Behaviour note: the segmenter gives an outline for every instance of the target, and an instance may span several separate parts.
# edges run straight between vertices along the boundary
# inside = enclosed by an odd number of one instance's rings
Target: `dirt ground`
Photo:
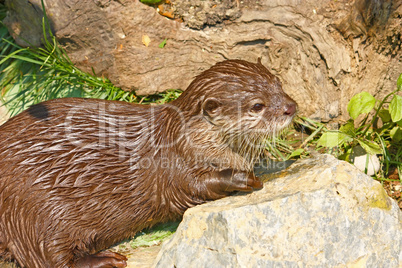
[[[389,179],[394,181],[384,181],[382,184],[388,195],[392,198],[397,201],[398,204],[402,211],[402,185],[396,168],[392,168],[394,169],[389,173],[388,178]]]

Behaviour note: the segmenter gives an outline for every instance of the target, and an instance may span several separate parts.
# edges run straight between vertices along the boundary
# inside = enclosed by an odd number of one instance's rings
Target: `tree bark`
[[[401,0],[347,0],[333,1],[265,0],[259,1],[249,0],[239,1],[195,0],[175,0],[164,6],[170,8],[177,19],[173,20],[160,15],[155,8],[143,4],[138,1],[118,0],[44,0],[55,36],[65,48],[73,62],[81,68],[90,72],[92,67],[98,75],[107,77],[116,85],[126,90],[133,90],[140,95],[151,94],[173,88],[185,89],[195,76],[215,63],[227,59],[237,58],[256,62],[258,57],[262,57],[262,63],[282,80],[285,91],[298,102],[300,114],[325,121],[348,118],[346,107],[350,98],[358,92],[367,91],[380,98],[395,89],[397,78],[402,70],[401,36],[402,14]],[[24,21],[30,25],[40,25],[40,0],[5,0],[10,10],[6,22],[13,35],[19,43],[23,44],[21,37],[31,41],[30,34],[37,46],[42,27],[25,27]],[[141,40],[145,34],[152,41],[146,47]],[[160,49],[159,44],[166,39],[166,45]],[[19,13],[23,8],[31,12]]]

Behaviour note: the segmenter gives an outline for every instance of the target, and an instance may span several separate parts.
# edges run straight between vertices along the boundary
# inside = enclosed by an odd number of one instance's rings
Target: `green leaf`
[[[391,116],[389,110],[385,109],[381,109],[378,114],[383,122],[383,123],[390,122],[391,120]]]
[[[366,152],[371,155],[380,154],[382,154],[382,151],[379,145],[376,143],[372,141],[366,140],[362,140],[358,139],[357,141]]]
[[[157,225],[151,229],[141,231],[141,232],[137,233],[135,237],[129,242],[130,246],[134,249],[138,247],[152,246],[153,245],[159,244],[164,241],[168,239],[176,230],[178,228],[179,222],[170,222],[166,223]]]
[[[364,114],[368,113],[374,108],[375,104],[375,99],[370,93],[366,92],[362,92],[353,96],[349,103],[347,107],[349,114],[352,119],[356,119],[360,114]]]
[[[289,158],[296,157],[300,156],[304,151],[304,149],[300,148],[297,149],[291,153],[291,156],[290,154]]]
[[[317,143],[318,146],[324,146],[322,147],[332,148],[337,146],[343,143],[353,141],[353,138],[346,134],[341,132],[325,132],[320,138]]]
[[[165,44],[166,46],[167,39],[166,38],[159,44],[159,48],[164,48]]]
[[[161,0],[140,0],[140,2],[148,5],[155,5],[160,3],[161,2],[163,1]]]
[[[402,131],[401,127],[397,126],[396,126],[390,131],[390,135],[392,139],[394,142],[398,142],[402,140]]]
[[[397,88],[398,90],[402,90],[402,73],[401,73],[397,80]]]
[[[354,126],[354,120],[350,119],[345,123],[345,124],[340,127],[339,131],[348,135],[352,137],[355,137],[356,130]]]
[[[390,103],[389,109],[392,120],[394,122],[400,121],[402,118],[402,97],[398,95],[394,95],[394,96]]]
[[[338,159],[343,160],[349,162],[350,156],[352,152],[353,147],[352,149],[352,147],[350,148],[343,154],[339,156],[338,155]]]

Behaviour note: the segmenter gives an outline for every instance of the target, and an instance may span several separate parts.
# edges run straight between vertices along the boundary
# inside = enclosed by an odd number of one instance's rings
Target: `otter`
[[[226,60],[215,65],[197,76],[179,98],[169,104],[159,105],[144,105],[94,99],[68,98],[51,100],[32,106],[25,111],[10,119],[0,127],[0,257],[6,260],[15,260],[23,267],[126,267],[126,258],[120,254],[105,250],[118,242],[131,237],[137,232],[158,223],[177,219],[190,207],[227,196],[235,192],[250,192],[263,187],[262,181],[253,174],[253,167],[263,152],[265,139],[289,125],[297,109],[297,105],[282,89],[279,79],[270,73],[259,61],[255,63],[239,60]]]

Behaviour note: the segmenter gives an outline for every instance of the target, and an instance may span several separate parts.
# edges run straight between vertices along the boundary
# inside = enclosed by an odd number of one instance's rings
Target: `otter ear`
[[[204,115],[209,117],[212,118],[220,114],[221,110],[221,102],[215,98],[212,97],[205,100],[202,105],[202,111]]]

